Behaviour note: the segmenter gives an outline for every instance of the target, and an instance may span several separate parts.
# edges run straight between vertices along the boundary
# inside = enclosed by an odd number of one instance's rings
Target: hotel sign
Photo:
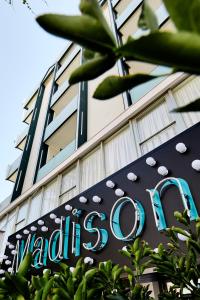
[[[146,155],[135,161],[61,206],[22,229],[8,238],[8,244],[6,248],[2,269],[15,272],[18,268],[20,262],[28,251],[33,254],[32,274],[38,274],[45,268],[57,269],[59,262],[63,261],[73,267],[80,256],[85,257],[88,262],[96,262],[111,259],[116,263],[123,264],[128,262],[117,250],[121,249],[139,235],[154,247],[160,242],[165,242],[165,237],[160,233],[171,225],[178,225],[173,215],[174,211],[187,209],[191,220],[195,220],[200,212],[200,144],[199,140],[200,132],[200,125],[197,124]]]

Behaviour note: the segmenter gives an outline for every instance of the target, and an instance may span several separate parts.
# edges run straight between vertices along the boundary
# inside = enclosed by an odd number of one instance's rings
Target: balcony
[[[51,106],[53,106],[60,98],[65,92],[69,87],[70,86],[68,82],[69,81],[65,81],[61,86],[59,86],[58,90],[56,92],[53,96],[51,102]]]
[[[59,114],[47,127],[45,132],[44,141],[45,141],[50,138],[52,134],[60,128],[67,120],[68,119],[72,116],[77,109],[78,100],[78,96],[76,96]]]
[[[4,210],[5,208],[9,206],[10,202],[11,202],[12,194],[10,195],[4,199],[4,200],[0,202],[0,212]]]
[[[58,79],[65,70],[70,64],[75,57],[76,57],[80,50],[80,48],[78,45],[74,50],[69,56],[68,58],[64,63],[59,69],[57,72],[56,76],[56,80]]]
[[[38,89],[36,89],[32,95],[30,96],[32,97],[30,97],[24,101],[23,106],[24,109],[28,110],[32,104],[36,102],[38,91]]]
[[[32,119],[33,112],[35,105],[35,101],[29,108],[28,110],[24,111],[24,113],[22,121],[26,123],[26,124],[30,124]]]
[[[120,29],[131,15],[135,13],[135,12],[141,4],[142,2],[142,0],[131,1],[130,3],[118,17],[116,21],[117,27],[119,29]],[[169,16],[169,15],[164,5],[162,3],[159,7],[155,8],[155,13],[158,19],[158,22],[160,26]],[[129,34],[132,35],[133,35],[135,39],[136,38],[137,38],[143,34],[144,34],[140,29],[136,30],[138,31],[137,33],[133,32]]]
[[[17,148],[21,150],[24,150],[26,139],[28,133],[29,127],[26,127],[22,132],[19,136],[18,134],[16,141],[15,139],[15,148]]]
[[[149,74],[158,76],[162,74],[166,74],[166,76],[162,76],[148,81],[148,82],[141,84],[130,90],[130,93],[133,104],[134,103],[136,102],[145,95],[152,90],[164,80],[166,79],[167,75],[170,75],[172,71],[172,69],[167,67],[159,66],[158,66]]]
[[[71,101],[79,94],[79,84],[74,85],[70,86],[66,84],[66,81],[65,83],[61,85],[57,92],[60,94],[55,96],[57,97],[53,99],[54,101],[51,102],[51,108],[54,112],[54,117],[58,116],[63,110],[64,108],[68,106]]]
[[[19,168],[22,156],[21,154],[11,165],[8,165],[6,172],[6,180],[8,180],[12,182],[15,182],[16,180],[18,168]]]
[[[118,30],[126,21],[136,10],[141,4],[142,2],[142,0],[135,0],[137,1],[132,1],[118,17],[116,21],[117,26]]]
[[[76,149],[76,144],[74,139],[70,144],[69,144],[55,156],[51,159],[40,169],[38,173],[37,180],[38,181],[48,174],[65,160],[74,153]]]

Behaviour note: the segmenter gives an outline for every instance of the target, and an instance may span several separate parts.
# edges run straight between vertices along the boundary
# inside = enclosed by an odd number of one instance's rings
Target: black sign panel
[[[197,124],[144,156],[125,167],[51,212],[9,237],[2,266],[2,270],[16,271],[20,262],[27,251],[31,251],[33,255],[33,274],[39,273],[45,268],[51,268],[56,270],[61,260],[73,267],[80,256],[84,257],[86,262],[93,263],[110,259],[119,264],[127,264],[127,260],[120,255],[119,250],[132,241],[136,236],[140,235],[155,248],[159,242],[165,242],[165,237],[160,233],[171,225],[178,225],[173,215],[174,211],[188,209],[191,220],[195,220],[200,212],[200,144],[199,140],[200,132],[200,124]]]

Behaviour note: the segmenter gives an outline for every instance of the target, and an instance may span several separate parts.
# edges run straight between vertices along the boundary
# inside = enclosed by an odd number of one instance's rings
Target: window
[[[42,192],[41,191],[39,192],[31,198],[30,202],[28,218],[27,222],[28,224],[34,221],[40,217],[41,213],[42,196]]]
[[[125,127],[119,134],[119,132],[109,140],[105,143],[104,151],[105,155],[105,157],[106,175],[110,175],[131,162],[135,159],[136,159],[134,148],[135,147],[133,137],[130,131],[130,127]]]
[[[47,213],[57,207],[59,203],[58,194],[58,192],[57,187],[58,189],[57,179],[56,179],[45,187],[43,195],[42,208],[42,214],[40,215],[43,215]]]
[[[62,176],[61,191],[60,200],[61,198],[61,203],[67,202],[67,201],[71,199],[78,193],[77,184],[77,173],[75,165],[71,170],[69,170]]]
[[[18,214],[16,222],[16,229],[15,227],[16,231],[17,231],[24,227],[26,223],[27,216],[28,210],[28,201],[26,201],[26,202],[22,204],[19,208]]]
[[[101,180],[103,176],[103,172],[102,170],[103,166],[102,164],[101,153],[100,148],[93,150],[87,157],[85,157],[81,162],[81,191],[83,191],[87,189],[93,185]]]
[[[178,107],[186,105],[199,98],[200,96],[200,77],[197,77],[191,76],[181,84],[176,87],[172,92]],[[200,121],[200,113],[198,112],[192,112],[188,113],[181,113],[187,128],[190,127],[196,123]]]
[[[147,111],[146,111],[140,116],[136,118],[136,133],[139,146],[139,150],[142,155],[150,151],[168,140],[176,135],[176,123],[172,116],[168,111],[167,102],[163,99],[159,104],[154,105]]]

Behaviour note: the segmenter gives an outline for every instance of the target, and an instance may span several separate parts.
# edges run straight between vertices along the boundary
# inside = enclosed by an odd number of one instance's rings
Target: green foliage
[[[200,267],[199,263],[200,245],[200,219],[197,220],[195,224],[191,224],[186,210],[184,213],[175,212],[174,214],[178,222],[182,224],[183,228],[176,227],[172,226],[171,228],[167,230],[166,234],[169,240],[166,248],[161,243],[158,247],[157,253],[152,253],[150,256],[157,272],[164,278],[170,280],[173,284],[169,293],[169,295],[176,295],[177,298],[183,296],[183,290],[185,289],[189,290],[193,299],[198,299],[200,296],[200,289],[198,285],[198,280],[200,277]],[[174,299],[172,298],[167,298],[167,292],[164,299]],[[180,237],[183,241],[179,241]],[[177,288],[181,289],[177,292]]]
[[[98,99],[103,100],[116,96],[121,93],[138,85],[146,82],[157,77],[146,74],[136,74],[136,75],[116,76],[110,76],[104,79],[97,88],[93,96]]]
[[[193,32],[200,33],[199,11],[200,9],[200,1],[198,0],[185,0],[187,1],[177,0],[173,1],[169,0],[163,0],[164,3],[169,13],[171,18],[175,25],[178,30],[183,31],[189,31]]]
[[[87,15],[77,16],[70,16],[51,14],[46,14],[37,18],[38,23],[45,29],[49,32],[63,38],[69,39],[76,43],[77,43],[86,48],[102,53],[108,53],[112,51],[113,42],[110,37],[104,29],[102,25],[94,18]]]
[[[150,265],[151,264],[151,260],[148,259],[144,261],[144,259],[148,258],[152,251],[148,244],[144,241],[142,241],[138,238],[136,238],[133,244],[128,246],[126,251],[123,250],[121,251],[122,255],[127,256],[131,261],[131,263],[135,271],[134,276],[135,281],[138,283],[139,283],[139,278]]]
[[[183,299],[184,291],[186,289],[190,292],[192,299],[200,299],[200,288],[198,282],[200,275],[200,218],[191,223],[186,210],[182,213],[175,211],[174,216],[181,225],[181,227],[172,226],[166,230],[165,234],[168,240],[166,245],[160,243],[157,248],[153,250],[148,243],[138,238],[130,245],[120,251],[123,256],[127,257],[129,265],[121,266],[113,264],[111,260],[105,262],[101,262],[96,266],[92,267],[88,264],[84,263],[82,258],[78,260],[74,269],[61,262],[59,271],[52,274],[50,270],[44,270],[42,276],[32,276],[30,280],[28,272],[31,264],[31,254],[27,255],[21,264],[16,274],[5,273],[5,278],[0,280],[0,299],[17,300],[56,300],[60,299],[65,300],[102,300],[106,299],[125,300],[153,300],[149,286],[141,285],[141,277],[148,268],[153,268],[163,280],[170,281],[171,285],[170,289],[165,291],[159,295],[159,299],[165,300],[170,299]]]
[[[88,15],[94,18],[100,23],[102,27],[110,38],[111,42],[112,45],[115,46],[115,39],[113,34],[107,23],[102,11],[99,6],[97,1],[95,0],[81,0],[80,5],[80,10],[83,14]]]
[[[129,37],[126,43],[118,47],[115,42],[115,39],[110,28],[105,19],[97,0],[81,0],[80,6],[81,16],[44,15],[37,18],[38,23],[46,30],[51,33],[71,40],[86,48],[86,56],[89,61],[75,71],[70,78],[71,85],[80,81],[93,79],[99,76],[112,67],[118,59],[131,60],[156,64],[170,67],[175,70],[186,72],[193,74],[200,74],[200,65],[199,61],[200,51],[200,20],[199,16],[200,6],[200,0],[163,0],[164,3],[177,30],[175,33],[169,32],[160,32],[157,18],[147,1],[143,0],[142,10],[138,25],[142,30],[145,30],[145,35],[137,39]],[[148,80],[153,78],[147,74],[137,74],[123,77],[112,76],[105,79],[97,88],[94,94],[95,98],[103,100],[111,98]],[[191,108],[187,106],[181,109],[186,111]],[[199,109],[195,102],[195,111]]]
[[[27,254],[22,263],[20,264],[19,269],[17,274],[13,275],[14,274],[5,273],[5,277],[4,279],[0,279],[0,299],[17,300],[30,300],[32,299],[31,295],[31,291],[29,287],[29,281],[27,277],[28,273],[29,268],[30,269],[32,258],[31,254]]]
[[[75,70],[71,75],[69,81],[70,84],[74,84],[81,81],[88,80],[95,78],[103,73],[108,70],[115,64],[115,59],[110,55],[103,55],[105,56],[99,55],[95,55],[95,57],[87,61]]]
[[[200,111],[200,99],[196,99],[196,100],[184,106],[177,108],[172,111],[176,112],[196,112]]]
[[[156,31],[159,29],[158,21],[156,16],[155,14],[149,5],[147,1],[145,1],[143,2],[142,11],[139,19],[138,26],[143,30],[150,30],[151,32]]]
[[[65,300],[78,300],[109,299],[124,300],[135,299],[139,300],[148,299],[151,292],[145,287],[134,281],[134,272],[127,267],[122,268],[118,265],[114,265],[110,260],[106,262],[102,262],[96,267],[92,268],[87,264],[84,263],[82,258],[78,260],[76,266],[72,269],[64,263],[60,263],[60,270],[52,275],[49,269],[44,270],[42,276],[32,276],[29,282],[21,273],[22,267],[26,266],[27,271],[31,265],[26,262],[30,262],[28,254],[25,258],[20,267],[20,272],[18,271],[16,275],[10,275],[9,273],[5,273],[5,279],[0,279],[0,299],[17,300],[56,300],[60,299]]]
[[[163,32],[156,32],[145,36],[144,36],[139,39],[131,39],[123,46],[118,49],[117,52],[120,56],[126,57],[130,59],[156,64],[163,65],[181,70],[182,71],[198,74],[200,73],[200,63],[198,62],[198,58],[200,54],[200,36],[194,33],[184,32],[177,33]]]

